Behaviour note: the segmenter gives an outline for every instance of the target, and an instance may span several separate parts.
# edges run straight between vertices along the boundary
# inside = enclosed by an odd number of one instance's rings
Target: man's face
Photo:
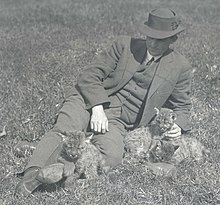
[[[159,56],[163,54],[163,53],[167,51],[171,43],[173,43],[173,39],[172,37],[163,39],[157,39],[149,37],[148,36],[146,40],[147,48],[149,52],[152,56]]]

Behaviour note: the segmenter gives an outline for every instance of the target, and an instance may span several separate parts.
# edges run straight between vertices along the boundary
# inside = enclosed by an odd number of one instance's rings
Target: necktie
[[[137,71],[142,72],[144,70],[149,69],[150,64],[154,61],[154,57],[153,56],[150,60],[146,59],[144,61],[140,66]]]
[[[154,57],[153,57],[148,61],[146,61],[146,65],[150,65],[154,60]]]

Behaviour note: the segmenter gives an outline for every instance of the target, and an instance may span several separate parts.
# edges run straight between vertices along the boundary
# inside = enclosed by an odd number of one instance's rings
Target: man
[[[160,108],[163,106],[174,110],[177,116],[176,123],[167,135],[168,139],[178,137],[181,133],[189,130],[189,114],[191,106],[190,100],[190,96],[191,77],[190,79],[191,68],[188,62],[184,57],[174,50],[170,49],[170,45],[177,40],[177,35],[184,30],[180,24],[174,11],[166,8],[152,10],[149,15],[148,21],[144,23],[142,30],[146,36],[146,40],[133,38],[122,36],[115,40],[110,48],[101,53],[93,63],[87,67],[79,77],[76,86],[67,94],[65,102],[60,112],[56,123],[53,129],[44,136],[39,143],[28,164],[23,178],[16,188],[16,193],[26,195],[32,193],[39,185],[44,183],[36,178],[40,169],[47,165],[56,163],[59,155],[61,141],[60,132],[77,130],[86,131],[89,129],[95,133],[92,141],[104,156],[108,166],[113,167],[122,162],[124,148],[123,140],[125,136],[126,130],[148,125],[155,115],[154,107]]]

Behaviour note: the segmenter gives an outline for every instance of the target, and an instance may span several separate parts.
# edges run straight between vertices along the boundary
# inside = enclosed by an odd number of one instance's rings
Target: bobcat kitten
[[[202,143],[195,138],[191,137],[186,137],[188,136],[182,134],[180,138],[176,138],[168,141],[164,135],[164,133],[170,130],[175,122],[176,118],[175,114],[172,110],[164,108],[161,108],[161,110],[156,109],[157,111],[157,115],[155,119],[157,125],[160,131],[161,136],[157,136],[158,140],[153,142],[152,144],[149,151],[149,160],[152,162],[168,162],[176,165],[188,158],[192,160],[199,161],[203,159],[204,154],[209,154],[209,151],[204,147]]]
[[[151,146],[149,150],[148,157],[148,159],[149,161],[154,163],[163,162],[169,163],[173,156],[175,152],[179,147],[178,145],[174,145],[168,142],[169,141],[161,140],[153,140]]]
[[[184,160],[186,159],[190,159],[198,162],[202,161],[204,158],[204,156],[208,156],[210,153],[210,152],[200,141],[195,138],[184,135],[181,138],[174,140],[170,142],[174,146],[179,146],[179,147],[174,153],[171,159],[170,158],[170,163],[174,164],[176,165],[180,163]]]
[[[125,151],[131,153],[134,157],[143,158],[147,155],[146,154],[149,150],[150,146],[152,142],[152,137],[150,132],[149,127],[142,127],[135,129],[132,131],[128,132],[124,140],[125,146]]]
[[[86,138],[86,136],[84,132],[78,131],[74,131],[76,132],[72,132],[64,133],[63,138],[64,138],[63,143],[63,145],[61,155],[64,160],[61,161],[64,162],[64,173],[68,176],[75,172],[76,173],[78,174],[80,178],[84,177],[89,179],[93,179],[97,177],[98,177],[99,173],[102,172],[107,172],[109,168],[105,166],[105,160],[103,156],[97,148],[91,142],[91,136],[90,138]]]
[[[156,109],[157,113],[155,118],[152,124],[145,128],[146,127],[139,128],[135,130],[130,132],[126,137],[125,141],[125,145],[130,147],[125,149],[135,153],[132,154],[140,158],[144,158],[149,161],[155,163],[162,162],[166,162],[174,164],[178,164],[184,160],[184,159],[189,158],[193,160],[199,161],[203,159],[204,154],[208,154],[209,152],[196,138],[190,137],[183,135],[178,138],[174,140],[166,140],[166,136],[163,134],[171,129],[175,122],[176,118],[176,114],[172,110],[165,108],[161,108],[161,110]]]
[[[150,126],[150,130],[153,136],[153,138],[161,139],[165,138],[164,133],[165,133],[171,129],[174,124],[176,119],[176,115],[173,110],[166,108],[161,108],[160,110],[156,108],[155,107],[156,113],[156,115],[153,121]]]
[[[152,143],[149,149],[148,157],[148,161],[157,163],[160,162],[169,162],[175,152],[179,147],[178,145],[174,145],[170,143],[170,142],[166,140],[166,136],[164,134],[171,129],[174,124],[176,119],[176,115],[173,111],[173,110],[167,108],[163,108],[159,109],[155,108],[156,112],[156,116],[150,128],[152,135],[153,138]]]
[[[129,132],[125,138],[125,149],[126,151],[131,153],[135,156],[140,157],[144,157],[144,155],[146,159],[146,155],[151,149],[152,158],[150,158],[154,161],[153,159],[154,151],[156,156],[160,154],[166,155],[168,150],[167,147],[161,146],[160,151],[156,153],[155,151],[157,150],[160,143],[162,143],[161,141],[157,141],[164,138],[164,133],[169,130],[170,130],[173,125],[176,118],[176,117],[175,113],[171,110],[166,108],[161,108],[161,110],[156,109],[157,113],[155,118],[152,124],[151,124],[147,127],[141,127]],[[162,149],[165,148],[165,150]],[[157,161],[156,158],[155,161]]]

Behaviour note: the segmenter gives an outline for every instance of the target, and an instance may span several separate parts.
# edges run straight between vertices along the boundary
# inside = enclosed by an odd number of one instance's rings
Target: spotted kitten
[[[156,109],[157,113],[155,118],[152,124],[148,127],[142,127],[130,132],[126,137],[125,141],[126,149],[133,153],[136,157],[143,158],[150,162],[156,163],[161,162],[166,162],[174,164],[178,164],[184,160],[188,158],[192,160],[199,161],[203,159],[204,154],[208,154],[209,152],[197,139],[192,137],[188,137],[185,135],[180,136],[180,138],[170,141],[166,139],[165,133],[171,129],[175,122],[176,118],[176,114],[172,110],[165,108],[161,108],[161,110]]]
[[[149,150],[149,160],[152,162],[168,162],[176,165],[183,161],[183,160],[188,159],[198,161],[202,161],[204,157],[204,155],[208,155],[210,151],[206,149],[200,141],[195,138],[191,137],[187,135],[182,135],[178,138],[176,138],[172,140],[166,140],[166,136],[164,136],[164,132],[165,133],[171,129],[174,124],[176,119],[176,115],[175,114],[172,110],[164,108],[160,108],[162,109],[160,111],[156,109],[157,110],[157,114],[155,119],[156,123],[156,127],[160,128],[159,129],[159,135],[155,135],[153,136],[155,140],[152,144]],[[158,133],[158,129],[154,129],[157,131]]]
[[[171,159],[170,158],[170,163],[177,165],[186,159],[189,159],[194,161],[201,162],[204,160],[204,156],[208,156],[210,155],[210,151],[206,148],[205,147],[200,141],[195,138],[188,136],[184,135],[180,138],[169,142],[173,144],[173,146],[179,146],[179,147],[174,153]]]
[[[141,127],[129,132],[128,132],[126,136],[124,141],[125,147],[125,151],[137,158],[144,158],[148,152],[152,142],[152,137],[150,132],[149,127]]]
[[[161,108],[161,112],[157,109],[156,108],[157,113],[155,118],[152,124],[151,124],[147,127],[141,127],[129,132],[125,138],[125,150],[135,156],[140,158],[145,156],[146,158],[146,154],[151,150],[152,157],[154,154],[154,151],[158,150],[159,147],[158,147],[160,143],[162,143],[160,140],[164,138],[164,133],[169,130],[170,130],[174,123],[176,117],[175,113],[171,110],[166,108]],[[160,147],[160,152],[159,150],[157,154],[155,151],[155,156],[159,155],[160,153],[166,155],[168,150],[167,147],[161,146]],[[165,148],[165,150],[162,149]],[[153,161],[153,157],[152,158]]]
[[[164,134],[170,130],[174,124],[176,119],[176,115],[173,110],[166,108],[161,108],[160,110],[156,108],[155,107],[156,113],[156,115],[154,119],[149,128],[150,128],[150,132],[152,133],[154,139],[161,139],[165,138],[165,136]]]
[[[91,137],[87,138],[86,137],[85,133],[80,131],[76,131],[74,132],[64,133],[63,138],[63,145],[61,155],[64,160],[64,171],[65,175],[69,176],[73,173],[77,173],[80,178],[94,179],[94,178],[98,177],[99,174],[103,172],[107,172],[109,167],[105,166],[105,161],[102,154],[100,152],[91,142]]]
[[[163,162],[169,163],[173,156],[175,152],[179,147],[178,145],[174,145],[167,141],[163,140],[153,140],[150,148],[148,154],[148,158],[147,160],[154,163]]]

